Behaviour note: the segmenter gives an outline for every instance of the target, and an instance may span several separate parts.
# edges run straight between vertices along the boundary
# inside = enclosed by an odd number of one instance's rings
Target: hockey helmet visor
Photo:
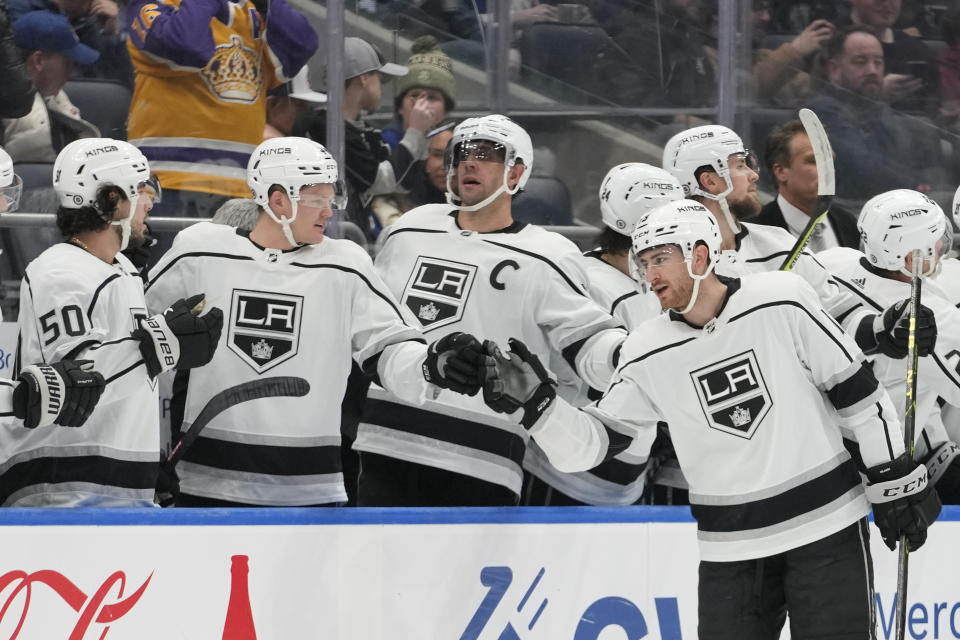
[[[18,175],[14,175],[12,183],[6,186],[0,187],[0,213],[12,212],[17,210],[22,193],[23,184],[21,179]]]
[[[504,144],[488,140],[480,139],[471,139],[454,144],[448,144],[444,158],[444,170],[449,173],[452,169],[456,169],[462,161],[472,159],[478,162],[487,162],[505,164],[507,156],[507,150]]]

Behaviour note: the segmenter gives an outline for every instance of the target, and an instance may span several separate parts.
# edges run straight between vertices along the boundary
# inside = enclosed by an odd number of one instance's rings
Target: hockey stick
[[[212,397],[193,421],[191,425],[172,449],[164,464],[168,470],[172,470],[190,448],[200,433],[212,419],[232,407],[248,401],[270,397],[300,397],[306,395],[310,389],[309,382],[303,378],[286,376],[259,379],[239,384],[221,391]]]
[[[919,356],[916,340],[916,324],[921,295],[921,274],[923,259],[920,250],[913,250],[912,255],[910,310],[908,330],[908,366],[906,382],[906,402],[904,420],[904,442],[906,451],[913,459],[916,410],[917,376],[918,372]],[[905,535],[901,535],[899,541],[897,581],[897,605],[895,621],[895,640],[904,640],[908,581],[909,542]]]
[[[816,114],[811,109],[800,109],[799,117],[810,140],[814,153],[818,178],[818,193],[816,215],[811,216],[805,227],[796,241],[787,257],[781,265],[779,270],[790,271],[811,237],[815,229],[826,217],[830,209],[835,192],[835,174],[832,148],[824,128]]]

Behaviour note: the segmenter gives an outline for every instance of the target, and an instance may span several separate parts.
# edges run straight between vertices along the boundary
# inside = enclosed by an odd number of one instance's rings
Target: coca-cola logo
[[[15,640],[26,622],[33,597],[33,585],[43,585],[58,595],[79,615],[68,640],[83,640],[92,622],[107,625],[99,636],[99,640],[104,640],[109,629],[109,625],[129,612],[142,596],[153,576],[152,572],[138,589],[127,597],[123,598],[126,581],[125,572],[117,571],[107,577],[93,595],[89,596],[61,573],[51,570],[42,570],[30,573],[14,569],[0,576],[0,602],[5,591],[10,591],[0,609],[0,623],[7,621],[8,614],[15,615],[13,605],[21,603],[20,617],[8,640]],[[103,604],[116,585],[116,601],[109,604]]]

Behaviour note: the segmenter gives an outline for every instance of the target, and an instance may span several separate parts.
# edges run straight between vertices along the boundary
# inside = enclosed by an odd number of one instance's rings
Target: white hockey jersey
[[[59,243],[46,250],[27,266],[21,285],[17,369],[29,364],[76,358],[91,359],[108,384],[96,408],[82,428],[65,428],[54,425],[42,428],[3,430],[0,446],[0,503],[8,506],[152,506],[160,455],[158,401],[154,382],[149,378],[139,348],[139,341],[130,336],[146,313],[142,281],[134,266],[120,253],[111,265],[73,244]]]
[[[384,232],[389,234],[376,258],[376,267],[403,309],[432,341],[454,331],[470,332],[480,339],[494,340],[506,351],[509,337],[520,338],[562,382],[571,386],[578,376],[595,388],[605,388],[614,369],[614,356],[626,334],[613,319],[586,296],[583,259],[576,246],[561,236],[521,222],[499,232],[477,233],[460,229],[448,205],[426,205],[410,211]],[[520,495],[522,480],[521,464],[528,439],[527,431],[506,415],[491,411],[480,396],[468,397],[445,390],[418,409],[372,386],[353,448],[459,473],[501,485]]]
[[[618,372],[601,401],[579,410],[559,400],[530,432],[558,468],[573,470],[589,468],[623,445],[625,435],[652,445],[658,420],[668,422],[678,458],[689,483],[691,510],[697,521],[702,560],[733,561],[768,556],[818,540],[860,519],[870,511],[857,468],[844,446],[841,429],[855,437],[868,467],[888,462],[905,451],[895,410],[853,341],[822,308],[810,285],[792,274],[773,272],[728,281],[728,295],[716,318],[701,329],[690,325],[675,313],[661,315],[633,331],[623,346]]]
[[[524,469],[560,492],[580,502],[597,506],[634,504],[642,497],[645,485],[644,478],[647,471],[647,452],[638,446],[629,448],[594,468],[584,472],[566,473],[559,471],[550,464],[545,455],[534,442],[527,450],[523,464]],[[584,266],[587,276],[587,291],[589,296],[630,331],[643,322],[662,313],[658,298],[635,280],[603,260],[597,250],[584,254]],[[565,393],[561,388],[560,395],[576,406],[587,404],[586,393]],[[596,400],[601,392],[589,392],[590,400]],[[586,386],[578,380],[579,387]]]
[[[321,243],[284,251],[259,247],[247,236],[223,225],[202,222],[180,232],[169,250],[151,272],[146,298],[150,309],[163,309],[175,300],[196,292],[206,292],[208,306],[221,307],[225,317],[221,341],[210,364],[190,372],[182,432],[186,430],[213,395],[233,385],[270,376],[294,376],[306,379],[312,390],[304,397],[263,398],[233,407],[212,419],[178,466],[182,493],[241,503],[286,506],[346,502],[340,455],[340,406],[353,361],[413,405],[432,387],[423,380],[421,365],[426,353],[421,332],[405,324],[395,301],[377,274],[366,251],[350,241],[325,238]]]
[[[916,410],[916,457],[921,460],[924,455],[949,439],[941,419],[938,396],[954,407],[960,407],[960,375],[956,368],[960,359],[960,311],[946,299],[946,295],[939,286],[940,277],[933,279],[924,279],[921,303],[934,311],[937,325],[937,341],[934,353],[919,359],[918,368]],[[911,289],[910,283],[882,277],[870,269],[866,256],[855,249],[837,247],[821,252],[818,256],[840,284],[857,294],[863,304],[873,312],[878,312],[899,301],[909,298]],[[909,362],[905,359],[893,359],[881,354],[868,355],[878,380],[883,384],[894,403],[902,421],[905,411],[906,374]]]

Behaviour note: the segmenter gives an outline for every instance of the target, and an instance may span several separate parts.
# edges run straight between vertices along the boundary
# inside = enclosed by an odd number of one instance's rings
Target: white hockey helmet
[[[952,228],[940,206],[926,195],[910,189],[897,189],[880,194],[867,201],[861,210],[857,224],[863,241],[865,254],[872,265],[878,268],[910,275],[905,263],[906,256],[915,250],[920,250],[925,261],[930,260],[930,266],[922,275],[933,276],[938,272],[939,260],[952,247]]]
[[[103,138],[84,138],[70,143],[61,150],[54,164],[53,173],[53,186],[59,197],[60,205],[65,208],[96,207],[96,196],[104,186],[117,186],[131,203],[129,215],[122,220],[104,220],[121,228],[121,250],[126,249],[130,238],[132,218],[136,210],[139,194],[151,177],[147,159],[138,148],[125,141]],[[106,216],[105,212],[97,210],[101,215]]]
[[[22,191],[22,180],[15,173],[12,159],[4,149],[0,146],[0,213],[15,211],[18,207]]]
[[[529,134],[514,121],[504,115],[494,114],[482,117],[468,118],[455,127],[453,135],[446,148],[444,163],[447,179],[447,187],[446,198],[449,205],[455,206],[464,211],[477,211],[494,200],[502,193],[514,194],[525,186],[531,174],[533,165],[533,148]],[[498,146],[505,166],[502,186],[481,202],[470,206],[463,205],[453,191],[452,186],[457,167],[462,159],[470,150],[472,141],[490,141]],[[508,172],[518,161],[522,163],[524,169],[516,185],[512,190],[507,187]]]
[[[623,235],[630,235],[639,219],[648,211],[662,204],[683,198],[683,190],[676,178],[666,170],[644,163],[624,163],[616,166],[609,170],[601,184],[599,195],[602,220],[606,226]]]
[[[332,184],[335,190],[330,205],[333,210],[346,208],[347,199],[343,183],[340,178],[337,163],[331,154],[319,143],[303,137],[280,137],[264,141],[252,153],[247,166],[247,181],[254,199],[274,221],[281,225],[285,238],[294,246],[300,244],[293,239],[290,223],[296,219],[301,189],[307,186],[319,184]],[[276,185],[282,188],[291,201],[292,217],[278,217],[269,205],[270,190]]]
[[[679,313],[687,313],[695,304],[699,289],[699,283],[713,271],[720,258],[722,239],[719,227],[712,213],[701,204],[692,200],[682,199],[677,201],[669,202],[652,209],[640,218],[632,234],[632,249],[631,264],[638,268],[637,276],[644,277],[643,266],[639,260],[643,253],[653,248],[668,245],[678,246],[686,263],[687,272],[694,281],[694,287],[688,304]],[[709,263],[703,274],[694,274],[692,262],[695,247],[702,242],[708,247]]]
[[[697,195],[716,200],[732,191],[728,159],[731,154],[741,154],[752,159],[752,155],[744,146],[741,138],[729,128],[719,125],[705,125],[685,130],[673,136],[665,145],[663,155],[663,168],[675,176],[682,186],[687,197]],[[718,195],[710,194],[701,189],[696,172],[702,167],[710,168],[727,182],[728,188],[725,193]]]

